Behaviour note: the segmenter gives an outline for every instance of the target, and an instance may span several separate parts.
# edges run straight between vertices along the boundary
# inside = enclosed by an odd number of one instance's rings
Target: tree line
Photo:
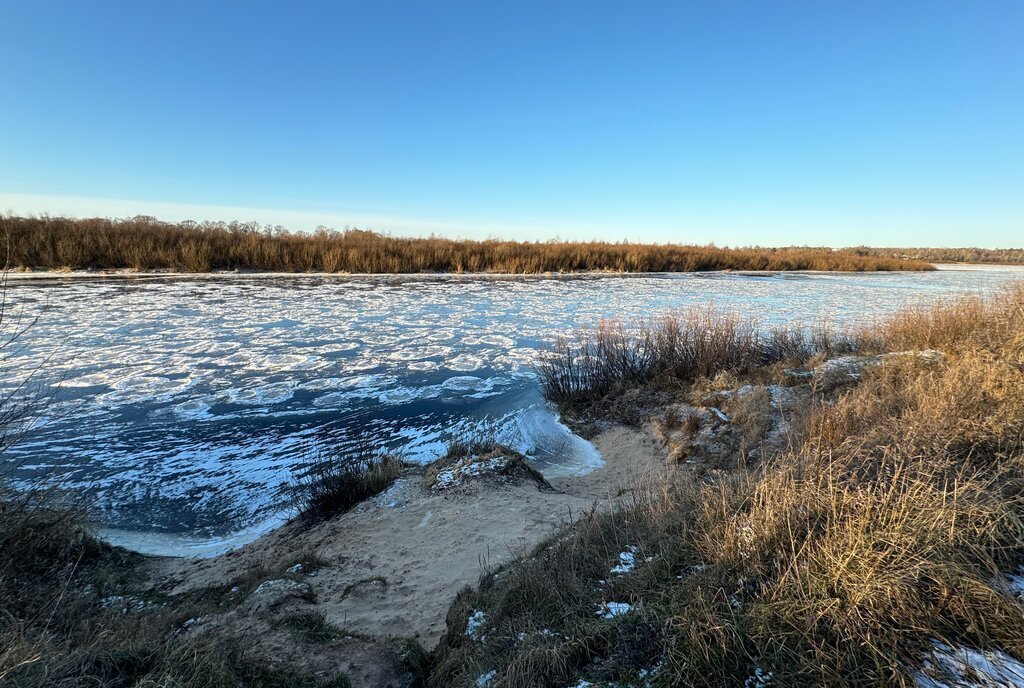
[[[973,247],[956,247],[940,248],[856,247],[844,250],[856,255],[867,257],[886,257],[925,261],[933,263],[979,263],[1002,264],[1024,264],[1024,248],[998,248],[994,249]]]
[[[436,272],[457,273],[481,272],[531,274],[553,272],[601,271],[624,272],[683,272],[721,270],[814,270],[859,271],[932,269],[928,262],[884,255],[864,255],[824,248],[797,247],[777,248],[721,248],[714,246],[557,241],[535,242],[457,240],[433,236],[425,238],[400,238],[359,229],[333,230],[322,228],[308,234],[252,223],[164,222],[144,215],[128,219],[80,219],[61,217],[21,217],[10,215],[0,217],[0,227],[9,244],[9,264],[11,268],[56,270],[115,269],[198,272],[225,270],[293,272],[404,273]]]

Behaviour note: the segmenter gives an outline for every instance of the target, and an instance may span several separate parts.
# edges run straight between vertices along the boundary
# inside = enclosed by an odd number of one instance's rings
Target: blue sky
[[[280,223],[295,228],[356,225],[402,234],[435,233],[473,237],[601,239],[741,245],[824,244],[1021,246],[1024,234],[1024,1],[709,2],[705,3],[347,2],[76,2],[9,0],[0,4],[0,212],[117,216],[145,213],[169,219],[238,219]]]

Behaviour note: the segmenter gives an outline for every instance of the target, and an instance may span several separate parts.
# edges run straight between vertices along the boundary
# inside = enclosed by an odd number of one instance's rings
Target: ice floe
[[[40,474],[58,475],[65,487],[91,491],[109,528],[128,533],[166,553],[176,536],[188,553],[196,542],[238,542],[233,533],[248,533],[250,524],[264,523],[287,504],[287,484],[317,441],[343,450],[370,441],[420,462],[435,459],[450,438],[486,427],[548,477],[583,473],[601,464],[593,445],[571,434],[542,400],[534,367],[557,337],[609,317],[629,319],[672,308],[710,302],[724,308],[755,309],[765,322],[830,320],[839,324],[883,314],[913,301],[993,288],[1019,277],[1019,271],[991,270],[884,275],[815,275],[794,279],[760,279],[738,274],[533,277],[477,276],[220,276],[198,277],[11,279],[7,295],[29,314],[38,309],[42,317],[8,353],[1,388],[11,389],[45,357],[56,376],[39,384],[57,390],[46,421],[10,453],[16,485]]]

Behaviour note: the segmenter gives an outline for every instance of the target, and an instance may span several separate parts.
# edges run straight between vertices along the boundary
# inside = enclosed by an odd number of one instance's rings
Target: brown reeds
[[[207,272],[214,270],[240,270],[290,272],[399,273],[503,273],[524,274],[591,271],[632,272],[684,272],[722,270],[780,271],[794,270],[860,271],[933,269],[926,262],[887,257],[863,256],[820,248],[719,248],[712,246],[660,245],[593,242],[517,242],[496,240],[474,241],[439,238],[399,238],[362,230],[337,231],[322,229],[307,234],[248,223],[167,223],[143,216],[124,220],[0,216],[0,231],[9,237],[12,267],[35,269],[120,269]]]
[[[739,314],[705,307],[693,307],[668,313],[658,318],[631,322],[605,321],[592,330],[582,330],[573,337],[560,339],[551,353],[540,365],[540,373],[546,397],[564,407],[591,405],[625,389],[654,384],[683,384],[724,371],[742,373],[779,362],[804,360],[816,355],[829,356],[852,352],[860,346],[855,337],[822,327],[793,325],[762,327],[756,319]]]
[[[935,247],[861,247],[844,248],[844,251],[856,255],[868,257],[879,257],[921,260],[933,263],[950,263],[1003,264],[1007,265],[1024,263],[1024,248],[1000,248],[992,249],[976,247],[953,247],[949,248]]]

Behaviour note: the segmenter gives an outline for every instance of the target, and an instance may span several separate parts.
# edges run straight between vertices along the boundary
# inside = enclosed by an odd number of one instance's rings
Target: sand
[[[306,556],[324,563],[310,575],[295,573],[288,577],[309,586],[313,596],[284,596],[271,610],[261,609],[250,600],[223,614],[204,620],[197,628],[229,627],[250,637],[260,636],[266,648],[285,658],[303,649],[289,646],[288,635],[267,630],[275,614],[318,611],[333,625],[351,634],[347,650],[337,647],[316,661],[347,669],[354,685],[389,685],[393,677],[382,674],[373,652],[382,639],[409,638],[431,650],[445,633],[445,617],[452,600],[463,587],[476,584],[482,574],[526,552],[590,508],[606,508],[666,470],[664,447],[647,433],[616,427],[593,439],[606,464],[586,476],[551,480],[552,490],[542,490],[532,481],[508,486],[485,481],[438,493],[423,486],[421,469],[413,469],[387,492],[343,515],[314,526],[292,522],[239,549],[210,559],[155,558],[148,567],[149,586],[172,596],[221,585],[261,568],[275,572]]]

